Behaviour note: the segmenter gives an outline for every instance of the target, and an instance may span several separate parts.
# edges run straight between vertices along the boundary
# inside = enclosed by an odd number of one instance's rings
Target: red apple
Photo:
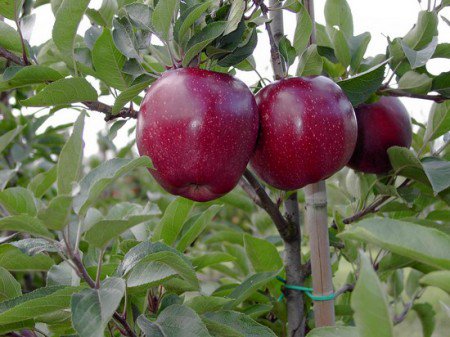
[[[256,96],[259,109],[261,126],[257,148],[250,163],[260,178],[273,187],[284,190],[293,190],[324,179],[332,175],[346,165],[352,154],[356,143],[357,129],[355,114],[351,104],[337,84],[325,77],[320,76],[304,78],[291,78],[282,80],[269,85],[262,89]]]
[[[152,159],[155,170],[149,170],[163,188],[172,194],[179,195],[197,201],[208,201],[224,195],[235,187],[244,171],[255,147],[258,130],[258,118],[257,106],[253,95],[245,84],[229,75],[195,68],[186,68],[168,71],[149,88],[141,105],[137,123],[137,144],[140,155],[148,155]]]
[[[355,109],[358,125],[358,135],[356,147],[353,155],[349,162],[348,166],[356,170],[368,173],[374,173],[379,174],[388,172],[391,168],[391,166],[387,152],[388,148],[392,146],[410,147],[412,140],[412,129],[410,117],[406,109],[399,99],[394,97],[381,97],[377,102],[369,104],[362,104]]]

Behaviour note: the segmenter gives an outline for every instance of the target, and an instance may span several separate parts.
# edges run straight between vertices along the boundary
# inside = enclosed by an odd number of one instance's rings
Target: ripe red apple
[[[346,165],[353,152],[357,135],[357,128],[355,114],[351,104],[338,85],[328,78],[322,76],[284,79],[264,87],[256,96],[260,115],[260,132],[257,147],[251,163],[258,176],[267,183],[279,189],[288,190],[293,190],[324,179],[332,175]]]
[[[148,155],[152,159],[155,170],[149,171],[165,190],[173,194],[178,195],[197,201],[208,201],[224,195],[235,187],[244,171],[255,147],[258,130],[258,118],[257,106],[253,95],[245,84],[229,75],[195,68],[185,68],[165,72],[148,90],[141,105],[137,123],[137,144],[140,155]]]
[[[397,97],[381,97],[377,102],[369,104],[363,104],[355,109],[358,125],[358,135],[356,147],[353,155],[348,164],[349,167],[362,172],[379,174],[388,172],[391,168],[391,166],[387,152],[388,148],[392,146],[400,146],[409,148],[412,141],[412,129],[410,117],[406,109]]]

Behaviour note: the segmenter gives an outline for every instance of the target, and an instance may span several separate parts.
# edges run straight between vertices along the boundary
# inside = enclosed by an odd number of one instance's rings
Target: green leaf
[[[390,161],[394,169],[396,174],[399,175],[416,180],[428,185],[429,181],[424,172],[421,162],[417,158],[413,152],[408,149],[403,147],[394,146],[388,149],[388,153]]]
[[[47,230],[45,226],[38,218],[25,214],[21,214],[19,215],[15,215],[4,217],[0,219],[0,230],[11,230],[29,234],[37,236],[41,236],[51,238],[53,235]]]
[[[170,268],[169,272],[173,271],[186,281],[196,289],[199,288],[198,280],[196,276],[195,271],[190,263],[189,263],[178,254],[170,250],[166,250],[153,253],[140,260],[130,271],[127,275],[127,285],[130,287],[140,286],[146,284],[153,284],[158,281],[162,281],[164,279],[155,279],[155,276],[161,273],[161,268],[165,266]],[[171,272],[170,275],[163,277],[165,278],[174,274]]]
[[[379,89],[384,79],[385,66],[388,61],[385,61],[375,66],[370,69],[351,78],[347,79],[337,82],[337,83],[345,93],[351,102],[354,107],[364,102],[374,93]]]
[[[258,273],[253,275],[249,277],[245,280],[230,293],[228,297],[234,300],[225,306],[226,309],[231,309],[235,307],[241,303],[250,296],[275,278],[279,271],[274,272],[268,272]]]
[[[198,314],[203,314],[208,312],[217,311],[221,309],[225,304],[231,301],[231,299],[223,298],[224,297],[206,296],[202,295],[198,296],[192,298],[185,302],[185,305],[189,307],[194,310]]]
[[[153,82],[157,79],[153,79],[140,83],[134,85],[121,92],[117,97],[112,108],[112,114],[118,114],[125,104],[131,101],[140,93],[145,89]]]
[[[0,203],[11,215],[26,214],[34,217],[37,213],[34,197],[30,191],[22,187],[12,187],[7,189],[0,192]]]
[[[215,215],[219,212],[222,207],[221,205],[212,205],[205,211],[200,215],[187,231],[182,236],[176,247],[178,251],[183,251],[196,240],[199,235],[206,229],[207,225],[211,222]]]
[[[445,270],[447,271],[438,271],[432,272],[424,276],[420,279],[420,283],[426,286],[430,286],[437,287],[441,289],[450,294],[450,270]]]
[[[414,310],[418,316],[420,320],[422,325],[422,329],[423,337],[431,337],[434,331],[435,327],[435,319],[436,313],[432,305],[428,303],[417,303],[413,305],[412,310]]]
[[[325,14],[326,23],[328,27],[332,27],[336,26],[348,37],[353,36],[353,20],[351,10],[346,0],[326,0],[324,12]]]
[[[436,49],[432,57],[433,58],[450,58],[450,43],[441,43],[436,46]]]
[[[59,245],[45,239],[41,238],[28,238],[13,242],[10,244],[20,249],[24,253],[30,256],[33,256],[40,253],[45,252],[60,252],[61,248]]]
[[[236,260],[236,258],[229,254],[221,252],[213,252],[191,259],[194,266],[197,271],[209,266],[225,262],[231,262]]]
[[[47,271],[54,263],[53,259],[46,255],[42,254],[38,254],[33,256],[29,256],[25,254],[18,248],[8,244],[4,244],[0,246],[0,266],[1,266],[10,271]]]
[[[339,62],[340,63],[346,68],[350,65],[352,56],[350,51],[350,47],[345,35],[342,31],[337,30],[333,30],[333,32],[331,35],[331,39],[333,44],[334,50],[334,52]]]
[[[307,46],[308,45],[312,30],[312,22],[309,14],[302,4],[300,10],[296,15],[297,22],[294,34],[293,46],[295,49],[297,54],[302,54]]]
[[[233,0],[231,4],[231,6],[227,20],[227,24],[226,26],[223,34],[226,35],[236,30],[244,14],[244,13],[246,6],[244,1],[238,0]]]
[[[53,286],[40,288],[34,291],[1,303],[0,306],[0,325],[2,325],[34,319],[39,322],[40,321],[39,317],[48,314],[55,313],[59,311],[68,309],[70,304],[70,299],[72,294],[80,289],[79,287],[70,287]]]
[[[189,260],[183,255],[173,248],[166,245],[160,242],[154,243],[146,242],[142,242],[128,251],[123,260],[118,272],[122,275],[128,274],[128,285],[134,284],[134,286],[159,281],[177,273],[183,274],[184,278],[193,284],[198,288],[198,282],[195,275],[195,272]],[[162,275],[169,274],[161,278],[156,278],[156,275]],[[151,273],[145,272],[145,269],[153,269]],[[130,274],[134,268],[133,275]],[[129,281],[132,275],[133,280]],[[140,267],[136,268],[140,263]]]
[[[187,33],[189,29],[206,11],[211,5],[213,1],[211,0],[205,2],[201,4],[197,4],[188,9],[189,14],[185,17],[183,21],[181,21],[181,24],[177,34],[176,35],[177,41],[183,41],[183,39]]]
[[[207,313],[203,316],[203,320],[211,334],[215,337],[230,336],[251,337],[255,336],[262,337],[276,337],[275,333],[267,327],[257,322],[243,313],[232,311],[220,311],[218,312],[211,312]],[[229,334],[223,334],[224,331],[229,332]]]
[[[450,72],[444,72],[433,78],[432,89],[432,91],[435,91],[447,98],[450,98]]]
[[[33,177],[28,185],[28,189],[33,192],[34,196],[37,198],[41,198],[49,188],[53,185],[57,178],[57,165],[54,165],[52,168]]]
[[[102,4],[99,10],[98,9],[98,13],[104,24],[102,25],[111,28],[113,18],[116,13],[118,9],[118,5],[117,0],[103,0]],[[93,10],[89,9],[88,8],[87,15],[89,11]]]
[[[96,101],[98,97],[96,90],[92,86],[86,79],[79,77],[75,77],[73,78],[65,78],[51,83],[46,86],[34,96],[25,100],[21,101],[21,104],[25,106],[53,106],[85,101]]]
[[[186,306],[175,304],[168,307],[161,312],[155,322],[152,322],[143,315],[139,316],[137,320],[137,324],[146,337],[161,337],[165,336],[176,337],[199,337],[197,336],[211,337],[205,325],[196,312]]]
[[[16,136],[20,134],[24,127],[25,126],[20,125],[16,127],[16,128],[9,131],[0,136],[0,153],[14,140]]]
[[[53,265],[47,273],[47,277],[46,282],[47,286],[61,285],[72,286],[79,286],[80,282],[80,279],[77,273],[67,261],[64,261],[57,265]]]
[[[438,43],[438,39],[437,36],[434,36],[431,42],[424,48],[418,51],[412,49],[402,40],[401,43],[403,50],[410,64],[412,69],[415,69],[424,66],[433,55],[435,51],[436,47]]]
[[[15,88],[23,87],[35,84],[56,81],[64,77],[59,73],[59,72],[51,68],[44,66],[33,65],[25,67],[10,67],[6,69],[3,75],[3,79],[0,83],[0,90],[7,90]],[[11,76],[7,75],[11,72]]]
[[[152,9],[148,6],[144,4],[138,3],[132,3],[124,7],[124,9],[133,25],[140,28],[144,30],[151,31],[151,23]]]
[[[322,57],[320,55],[317,50],[317,45],[311,45],[304,51],[300,57],[299,62],[296,73],[297,76],[308,76],[319,75],[322,73],[323,65]]]
[[[130,228],[147,221],[154,217],[154,214],[142,215],[136,215],[124,218],[125,219],[103,220],[97,222],[91,227],[87,231],[85,234],[85,240],[89,243],[95,247],[99,248],[103,248],[113,239],[117,237],[125,231]]]
[[[288,40],[286,36],[284,36],[280,39],[279,44],[279,50],[281,55],[285,61],[287,65],[287,66],[291,66],[294,62],[297,55],[295,48],[291,45],[290,41]]]
[[[384,218],[374,218],[360,221],[342,233],[338,235],[340,237],[364,242],[371,243],[401,256],[407,257],[440,269],[450,269],[450,236],[436,229],[423,226],[408,222]]]
[[[115,46],[112,38],[111,31],[107,29],[104,29],[101,35],[95,43],[92,52],[92,61],[96,71],[96,76],[103,81],[109,86],[122,90],[128,89],[130,76],[122,72],[126,59]]]
[[[95,337],[104,336],[104,331],[108,323],[112,318],[115,311],[118,307],[124,295],[126,286],[123,279],[113,277],[105,279],[101,284],[99,289],[87,289],[73,295],[71,302],[72,322],[73,326],[80,336],[87,337]]]
[[[436,194],[450,187],[450,162],[438,158],[430,157],[423,159],[422,164],[424,170],[432,186],[433,190]]]
[[[76,121],[71,135],[63,147],[58,160],[57,169],[57,177],[58,195],[70,195],[72,192],[73,184],[78,181],[82,170],[83,148],[84,144],[83,139],[85,112],[81,112]]]
[[[113,22],[114,27],[113,36],[114,43],[118,50],[124,55],[128,58],[140,58],[137,48],[136,44],[137,44],[133,29],[129,21],[125,18],[118,19],[116,18]]]
[[[193,58],[198,54],[209,44],[215,39],[221,35],[222,35],[228,22],[219,21],[209,24],[198,33],[195,35],[188,41],[186,49],[187,51],[184,58],[182,63],[183,67],[187,67]]]
[[[350,65],[352,69],[356,72],[358,69],[363,59],[369,43],[371,39],[371,33],[366,32],[359,35],[349,38],[349,44],[351,55],[351,60]]]
[[[74,210],[79,214],[85,214],[88,208],[98,197],[107,186],[120,177],[134,169],[141,167],[152,167],[151,161],[148,157],[145,156],[134,159],[117,158],[106,161],[88,173],[80,182],[80,191],[74,200]]]
[[[442,103],[433,103],[428,119],[426,130],[424,137],[424,143],[435,139],[441,136],[450,131],[450,101],[446,101]]]
[[[2,47],[12,52],[22,53],[22,46],[20,36],[16,30],[6,23],[2,21],[0,21],[0,47]]]
[[[68,0],[64,0],[56,13],[52,34],[53,40],[61,55],[69,67],[74,66],[74,49],[78,26],[89,4],[90,0],[80,0],[76,1]]]
[[[180,197],[178,197],[167,207],[161,220],[156,226],[154,230],[152,240],[155,241],[161,240],[168,245],[172,245],[177,238],[182,228],[183,224],[192,208],[194,203],[191,200]]]
[[[349,327],[339,326],[337,327],[328,327],[316,328],[312,330],[308,333],[306,337],[359,337],[358,330],[358,329],[354,327]]]
[[[23,3],[23,0],[22,1],[18,0],[0,0],[0,16],[2,16],[6,18],[14,21],[16,17],[18,17],[21,11]]]
[[[438,26],[438,20],[436,12],[422,11],[419,12],[417,24],[413,27],[403,39],[403,40],[411,49],[419,50],[424,48],[431,42],[434,37],[438,35],[437,24]]]
[[[250,235],[244,235],[244,244],[247,256],[252,264],[255,271],[259,273],[260,272],[270,272],[279,271],[283,266],[283,262],[276,247],[273,244],[266,240],[254,237]]]
[[[61,230],[67,225],[69,216],[71,212],[72,207],[72,203],[73,197],[66,195],[59,195],[52,199],[51,200],[46,208],[40,210],[38,216],[43,222],[47,228],[55,230]]]
[[[22,295],[21,286],[19,282],[4,268],[0,266],[0,302],[2,302],[8,299],[17,297]]]
[[[155,29],[161,36],[165,40],[167,40],[169,36],[169,31],[171,26],[172,20],[175,15],[175,13],[178,9],[179,5],[179,0],[167,0],[158,2],[155,8],[153,13],[152,18],[153,25]]]
[[[381,283],[368,258],[361,251],[360,258],[361,262],[359,276],[351,297],[351,306],[354,312],[353,317],[360,336],[369,337],[393,337],[393,326],[389,311],[387,299]]]
[[[413,71],[408,71],[401,77],[398,83],[398,88],[412,93],[419,94],[424,94],[429,92],[431,88],[432,84],[432,78],[425,74],[421,74]]]
[[[236,66],[240,63],[249,58],[252,54],[257,44],[257,32],[254,28],[250,34],[249,34],[247,39],[246,39],[231,53],[222,58],[218,62],[218,66],[225,67]]]

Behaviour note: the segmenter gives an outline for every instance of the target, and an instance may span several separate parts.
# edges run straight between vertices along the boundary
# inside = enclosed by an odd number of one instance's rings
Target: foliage
[[[151,1],[105,0],[97,10],[86,0],[0,0],[0,15],[7,19],[0,22],[0,231],[0,334],[39,332],[47,335],[112,336],[286,336],[287,317],[285,301],[279,302],[280,286],[275,277],[284,275],[282,241],[268,215],[254,203],[240,187],[216,201],[200,204],[166,194],[151,178],[146,168],[153,166],[148,157],[136,158],[133,141],[119,148],[112,142],[125,121],[114,121],[98,137],[101,153],[88,159],[83,153],[83,130],[91,110],[106,114],[106,120],[132,116],[146,88],[167,69],[183,66],[198,66],[225,73],[257,70],[252,54],[269,18],[250,1],[155,0]],[[356,173],[346,168],[327,180],[329,229],[335,286],[349,283],[355,291],[342,294],[334,301],[339,328],[315,328],[311,301],[306,301],[308,336],[394,337],[394,328],[414,311],[422,324],[423,336],[431,336],[437,320],[449,313],[418,300],[431,286],[449,293],[450,265],[450,153],[448,149],[450,126],[450,100],[450,82],[449,71],[433,76],[425,67],[431,58],[450,58],[449,44],[439,43],[437,26],[448,0],[418,14],[417,24],[402,37],[388,38],[386,55],[365,56],[371,36],[368,32],[355,36],[351,10],[345,0],[327,0],[325,8],[326,25],[317,24],[317,43],[307,46],[313,25],[307,10],[297,1],[285,1],[281,10],[295,12],[298,20],[294,38],[282,37],[278,44],[286,75],[295,64],[297,75],[328,75],[344,90],[354,106],[388,95],[435,100],[426,125],[416,122],[412,149],[390,148],[389,153],[394,170],[384,176]],[[50,6],[56,18],[51,39],[39,46],[31,46],[22,33],[39,6]],[[46,126],[53,115],[68,107],[80,111],[75,125]],[[307,232],[302,240],[302,261],[309,261]],[[267,189],[272,199],[285,200],[289,194]],[[86,32],[79,32],[80,20],[87,17],[92,24]],[[262,78],[251,87],[255,92],[270,80]],[[114,102],[112,107],[98,101],[112,95]],[[299,203],[304,206],[303,191],[299,191]],[[305,286],[311,285],[311,276],[306,275]],[[44,107],[40,110],[28,110],[24,107]]]

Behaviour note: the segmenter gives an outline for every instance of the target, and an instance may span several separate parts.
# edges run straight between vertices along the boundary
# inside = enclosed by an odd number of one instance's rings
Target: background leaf
[[[73,295],[71,301],[72,320],[74,328],[80,336],[87,337],[96,337],[103,336],[107,323],[111,320],[112,316],[119,305],[125,292],[125,280],[118,278],[106,278],[101,284],[99,289],[87,289]]]

